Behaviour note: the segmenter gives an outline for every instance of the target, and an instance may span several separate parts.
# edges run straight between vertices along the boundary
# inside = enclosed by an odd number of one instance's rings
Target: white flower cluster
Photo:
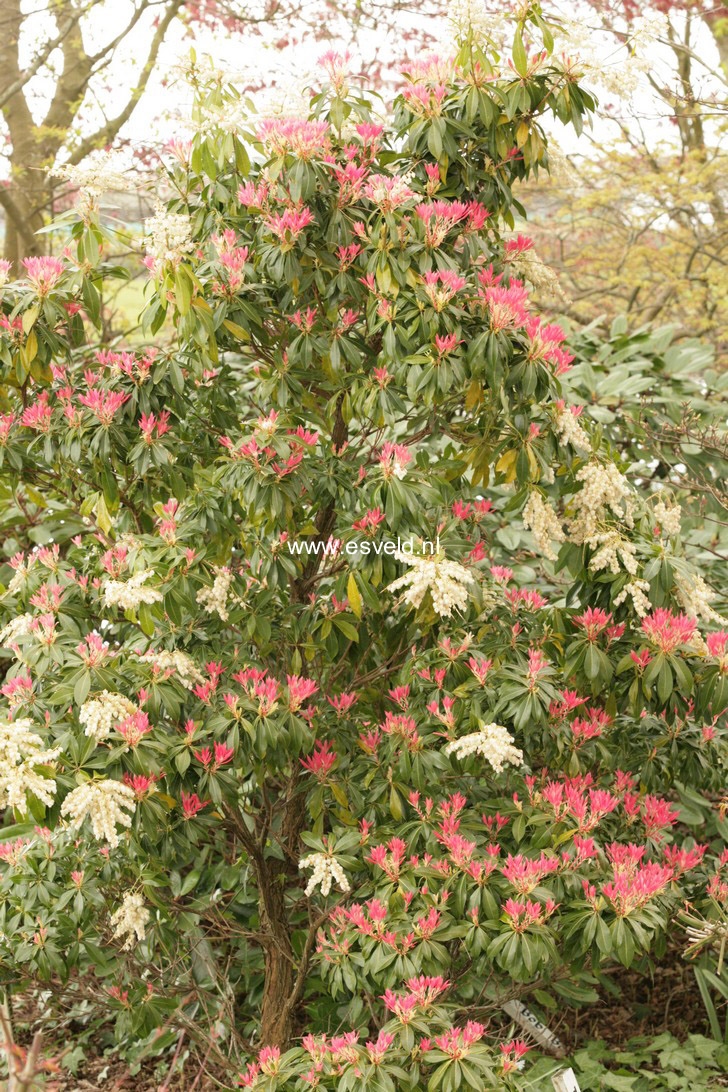
[[[471,31],[477,43],[482,46],[486,38],[502,51],[509,44],[513,34],[513,22],[525,18],[533,5],[532,0],[512,0],[498,5],[499,10],[487,9],[485,0],[449,0],[447,11],[447,21],[456,43],[461,43]]]
[[[226,607],[228,595],[233,576],[230,570],[226,567],[217,567],[215,579],[211,587],[204,587],[199,590],[196,597],[197,603],[203,606],[206,612],[211,614],[217,612],[222,621],[227,621],[229,614]]]
[[[232,102],[228,101],[217,107],[209,107],[203,110],[197,129],[202,133],[209,133],[211,129],[219,129],[225,132],[236,134],[249,130],[251,123],[251,113],[249,105],[243,99]]]
[[[645,617],[652,609],[650,601],[647,594],[649,591],[649,582],[642,579],[634,579],[627,583],[614,601],[615,608],[627,600],[628,595],[632,600],[634,609],[637,615],[641,618]]]
[[[503,40],[508,21],[505,14],[496,14],[486,11],[484,0],[449,0],[447,19],[457,41],[467,38],[471,31],[475,40],[489,39],[499,43]]]
[[[714,622],[720,625],[728,625],[728,619],[721,615],[711,606],[711,602],[715,597],[715,593],[705,582],[699,574],[694,573],[684,577],[676,576],[676,595],[686,615],[694,621],[699,617],[708,622]]]
[[[549,140],[548,149],[548,160],[549,174],[550,178],[565,183],[575,183],[578,178],[576,170],[567,156],[557,143],[553,140]]]
[[[141,586],[155,573],[151,568],[132,575],[127,581],[111,580],[107,581],[103,586],[104,601],[106,606],[118,606],[125,610],[135,610],[141,603],[152,604],[162,600],[162,595],[158,590]]]
[[[513,745],[513,738],[505,727],[494,723],[482,725],[479,731],[465,736],[448,744],[445,749],[445,754],[453,754],[461,760],[473,754],[479,754],[485,757],[496,773],[501,773],[505,764],[520,765],[523,761],[523,752]]]
[[[631,97],[639,88],[642,78],[650,69],[653,59],[648,53],[648,47],[654,36],[656,25],[645,21],[643,25],[637,27],[623,46],[617,46],[612,35],[597,33],[597,28],[576,20],[560,19],[554,57],[558,58],[566,55],[572,67],[577,57],[579,76],[588,82],[593,82],[622,99]]]
[[[150,918],[150,910],[145,906],[141,892],[125,894],[121,906],[111,916],[110,920],[114,930],[114,939],[127,938],[123,946],[123,950],[131,950],[134,945],[135,939],[140,942],[144,940],[146,935],[145,927]]]
[[[277,117],[304,119],[309,117],[311,97],[310,89],[321,85],[321,68],[313,57],[297,56],[296,65],[292,68],[288,56],[269,46],[249,52],[245,59],[245,70],[236,76],[228,72],[225,77],[228,82],[238,86],[254,87],[259,89],[245,96],[252,104],[258,119]]]
[[[137,706],[121,694],[104,690],[97,697],[84,702],[79,712],[79,721],[85,725],[85,734],[99,742],[107,738],[115,725],[121,722],[129,716],[137,711]]]
[[[0,631],[0,645],[4,647],[10,647],[15,644],[21,638],[31,633],[31,624],[33,620],[33,616],[29,613],[25,613],[14,618]]]
[[[30,570],[33,566],[36,559],[32,556],[25,561],[20,562],[15,568],[13,575],[8,584],[5,595],[13,595],[22,590]]]
[[[61,810],[61,815],[70,817],[73,828],[79,829],[87,815],[90,817],[94,836],[97,840],[105,839],[113,849],[118,845],[119,840],[116,828],[117,823],[126,828],[131,826],[131,815],[126,815],[124,808],[133,813],[135,806],[134,792],[131,788],[121,782],[113,780],[87,782],[73,790],[64,800]]]
[[[589,567],[591,571],[596,572],[606,569],[616,574],[620,571],[620,557],[625,570],[631,575],[636,575],[638,568],[636,557],[636,547],[621,535],[616,528],[594,534],[589,543],[596,551],[590,561]]]
[[[556,431],[563,445],[570,443],[576,450],[591,451],[591,443],[588,435],[579,422],[578,418],[569,407],[565,406],[558,408],[554,425]]]
[[[172,651],[164,650],[149,650],[140,656],[143,661],[151,662],[156,669],[163,673],[171,672],[176,674],[182,686],[189,690],[193,689],[194,685],[204,681],[204,676],[197,668],[193,660],[184,652],[177,650]]]
[[[22,718],[15,721],[0,721],[0,810],[11,806],[25,816],[28,810],[27,793],[31,793],[46,806],[52,806],[56,790],[56,782],[38,773],[34,767],[53,763],[60,753],[59,749],[45,749],[43,739],[31,730],[33,723],[30,719]]]
[[[577,471],[576,477],[583,485],[570,501],[574,514],[568,522],[570,540],[579,545],[587,544],[596,549],[599,544],[598,536],[609,510],[629,528],[633,527],[633,511],[634,503],[628,482],[614,464],[603,465],[595,461],[591,461]]]
[[[670,537],[674,537],[680,534],[681,528],[681,517],[682,511],[679,504],[668,506],[661,498],[656,501],[654,512],[656,522],[660,526],[663,536]]]
[[[538,490],[533,489],[530,494],[522,514],[523,523],[526,528],[530,529],[539,549],[547,559],[555,560],[557,556],[551,545],[552,541],[563,542],[566,538],[564,531],[556,513],[550,504],[545,502]]]
[[[664,11],[647,11],[633,22],[630,28],[630,45],[634,51],[647,52],[660,38],[665,39],[669,36],[669,21]]]
[[[249,65],[244,69],[221,65],[219,61],[209,53],[200,55],[190,53],[179,58],[171,67],[171,72],[188,80],[196,87],[200,84],[217,83],[229,83],[236,86],[249,77]]]
[[[117,157],[108,152],[97,150],[87,157],[82,165],[63,164],[53,168],[50,172],[53,176],[64,180],[72,187],[95,198],[108,191],[129,191],[137,187],[135,182],[120,164]]]
[[[515,273],[529,281],[534,287],[549,297],[566,302],[572,302],[561,286],[556,271],[544,262],[534,249],[529,249],[510,258],[509,263]]]
[[[310,896],[319,884],[322,896],[328,896],[334,880],[342,892],[346,893],[350,891],[350,884],[341,866],[336,858],[321,852],[315,852],[299,860],[299,869],[313,869],[305,891],[306,896]]]
[[[443,554],[439,553],[429,556],[408,555],[396,550],[395,558],[411,566],[411,570],[395,580],[389,587],[389,592],[406,588],[402,600],[417,610],[420,606],[429,590],[435,612],[442,617],[449,616],[454,608],[465,609],[468,601],[468,586],[475,583],[473,575],[459,563],[448,560]]]
[[[321,77],[319,68],[317,72],[309,68],[303,69],[292,78],[287,70],[283,76],[277,76],[275,85],[264,86],[252,96],[256,112],[259,118],[280,117],[307,118],[310,110],[310,93],[306,89],[314,85]],[[269,62],[269,57],[262,57],[263,64],[267,69]]]
[[[183,257],[195,248],[191,236],[191,227],[189,218],[186,214],[168,212],[161,205],[157,205],[153,216],[144,221],[146,251],[156,268],[167,263],[179,264]]]

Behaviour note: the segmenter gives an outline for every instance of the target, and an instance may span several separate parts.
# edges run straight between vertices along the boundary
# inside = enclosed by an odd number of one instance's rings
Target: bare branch
[[[117,116],[106,123],[91,136],[85,139],[73,152],[69,158],[70,164],[78,164],[91,152],[97,148],[106,146],[114,139],[133,112],[148,83],[157,60],[158,54],[170,25],[184,4],[184,0],[172,0],[164,16],[160,21],[155,32],[139,81],[133,90],[125,107]]]
[[[21,92],[23,88],[37,73],[48,60],[53,51],[63,44],[65,38],[79,22],[84,12],[79,10],[66,22],[62,24],[61,28],[55,38],[49,39],[38,53],[32,63],[12,82],[0,92],[0,111],[5,105],[12,97]]]

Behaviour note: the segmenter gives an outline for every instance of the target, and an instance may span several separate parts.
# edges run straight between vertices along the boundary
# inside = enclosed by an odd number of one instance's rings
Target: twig
[[[183,1028],[179,1034],[176,1049],[170,1065],[170,1069],[164,1082],[159,1088],[159,1092],[167,1092],[168,1087],[174,1072],[175,1066],[180,1054],[183,1041],[185,1037],[185,1031]]]

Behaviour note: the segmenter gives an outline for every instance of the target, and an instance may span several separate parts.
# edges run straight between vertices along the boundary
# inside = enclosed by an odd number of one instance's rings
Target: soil
[[[641,1037],[652,1039],[666,1031],[681,1040],[691,1033],[710,1035],[703,1003],[690,965],[676,952],[669,952],[655,967],[651,980],[636,972],[622,971],[613,977],[620,990],[619,997],[603,991],[600,1002],[580,1009],[563,1009],[558,1017],[549,1020],[549,1028],[563,1041],[569,1054],[591,1040],[601,1040],[609,1047],[620,1049],[630,1038]],[[181,1073],[178,1064],[172,1074],[172,1052],[144,1063],[140,1072],[132,1074],[124,1062],[94,1051],[93,1043],[87,1042],[84,1057],[74,1077],[61,1073],[47,1076],[46,1092],[203,1092],[231,1088],[222,1074],[196,1056],[186,1057]],[[32,998],[26,998],[23,1006],[17,998],[14,1007],[18,1041],[27,1046],[38,1025],[38,1011],[34,1012]],[[45,1045],[44,1055],[64,1049],[57,1043]]]
[[[667,1031],[681,1041],[692,1033],[711,1036],[705,1009],[692,968],[679,951],[669,953],[656,965],[651,981],[642,974],[624,970],[612,976],[620,991],[620,997],[614,997],[603,992],[601,1002],[579,1009],[565,1009],[550,1026],[571,1052],[590,1040],[602,1040],[609,1046],[619,1050],[631,1037],[654,1038]]]

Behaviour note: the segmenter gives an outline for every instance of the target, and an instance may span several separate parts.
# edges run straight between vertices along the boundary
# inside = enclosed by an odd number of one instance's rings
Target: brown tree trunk
[[[2,23],[0,35],[0,109],[9,131],[11,148],[11,179],[8,188],[0,186],[0,205],[5,215],[5,256],[15,264],[20,257],[45,253],[46,236],[36,234],[50,213],[51,188],[46,179],[46,169],[53,165],[71,130],[93,73],[101,71],[114,57],[115,48],[135,27],[142,13],[151,5],[147,2],[137,6],[111,48],[103,48],[93,56],[86,52],[81,25],[83,15],[93,6],[94,0],[54,0],[52,7],[59,33],[57,48],[62,57],[62,67],[47,114],[40,124],[34,122],[25,93],[27,78],[21,68],[18,47],[25,15],[21,9],[21,0],[0,0]],[[132,114],[154,70],[162,43],[171,24],[186,0],[166,0],[155,5],[160,9],[142,70],[121,111],[71,148],[68,163],[77,164],[92,151],[110,144]],[[29,72],[47,71],[42,47],[39,43],[40,60]]]
[[[3,257],[11,262],[14,269],[19,272],[20,258],[44,254],[44,236],[36,234],[43,225],[43,209],[47,202],[47,194],[31,186],[30,172],[16,166],[18,160],[15,154],[11,158],[11,180],[2,203],[5,211],[5,231],[3,249]],[[33,179],[37,186],[37,178]]]
[[[21,257],[43,253],[43,237],[35,234],[43,224],[43,209],[47,196],[47,188],[43,165],[44,149],[24,95],[19,91],[8,99],[3,108],[3,115],[9,130],[12,148],[10,159],[11,172],[9,185],[0,192],[0,200],[5,216],[4,256],[16,266]],[[7,0],[3,10],[5,23],[0,41],[0,86],[10,86],[19,76],[18,45],[22,20],[19,0]]]
[[[272,817],[270,811],[259,827],[255,836],[236,819],[235,824],[237,832],[255,867],[259,896],[260,926],[260,943],[264,951],[265,967],[261,1022],[261,1041],[263,1045],[277,1046],[285,1050],[295,1033],[298,1006],[304,990],[307,968],[316,931],[312,927],[303,953],[297,955],[292,944],[292,926],[286,901],[286,891],[298,877],[296,864],[300,850],[300,835],[306,820],[305,793],[299,791],[300,772],[294,771],[280,800],[281,822],[277,840],[285,855],[284,859],[266,856],[265,849],[269,833],[268,823]]]
[[[261,1040],[264,1045],[277,1046],[284,1050],[288,1045],[293,1035],[294,1005],[290,1003],[294,993],[296,977],[295,955],[291,943],[287,919],[284,895],[287,878],[283,867],[272,872],[269,867],[279,862],[267,861],[270,880],[267,897],[261,901],[263,931],[269,935],[265,943],[265,976],[261,1024]]]

